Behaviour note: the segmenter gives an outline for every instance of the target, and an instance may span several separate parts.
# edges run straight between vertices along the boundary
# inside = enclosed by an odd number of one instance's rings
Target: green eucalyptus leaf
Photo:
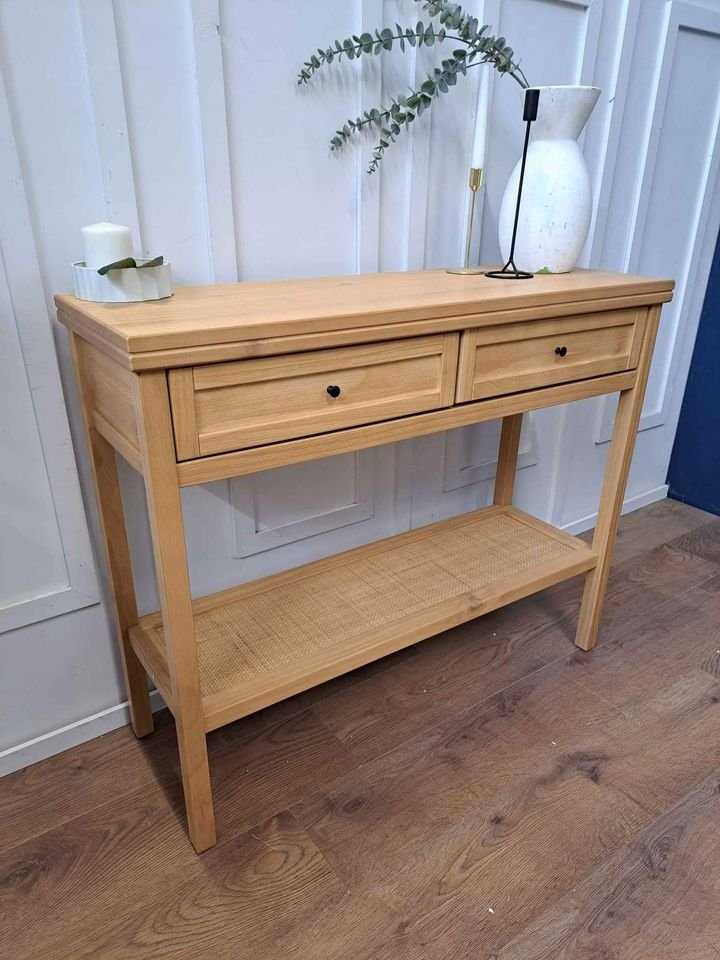
[[[368,126],[376,127],[380,134],[368,166],[368,173],[376,172],[387,148],[396,140],[402,129],[432,106],[433,100],[456,86],[458,74],[465,75],[470,66],[488,63],[501,75],[509,73],[521,87],[528,87],[528,82],[513,49],[502,36],[493,37],[487,24],[481,26],[477,18],[465,13],[461,5],[451,0],[414,0],[428,13],[430,21],[419,20],[414,28],[395,23],[394,28],[385,27],[352,35],[341,41],[337,39],[326,49],[318,47],[297,73],[297,84],[307,84],[319,69],[345,56],[350,59],[392,50],[396,40],[403,54],[408,43],[413,47],[431,46],[449,39],[461,40],[466,47],[455,49],[449,57],[433,67],[418,89],[392,99],[388,106],[366,110],[355,119],[348,120],[330,139],[330,150],[340,149],[356,134]]]

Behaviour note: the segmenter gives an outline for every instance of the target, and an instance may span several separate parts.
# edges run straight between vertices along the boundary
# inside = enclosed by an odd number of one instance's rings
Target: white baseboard
[[[642,507],[666,498],[668,490],[668,485],[664,484],[627,499],[624,503],[621,511],[623,515],[634,511]],[[573,535],[577,535],[594,527],[597,519],[597,512],[588,515],[561,527],[565,531]]]
[[[125,725],[129,724],[129,711],[127,701],[121,703],[30,740],[0,752],[0,777],[4,776]],[[165,706],[162,696],[154,689],[150,694],[152,710],[156,712]]]
[[[129,723],[129,713],[127,701],[0,752],[0,777],[8,774],[87,741]],[[662,485],[624,501],[622,514],[628,513],[667,497],[668,485]],[[593,527],[598,514],[593,513],[564,526],[563,529],[572,534],[578,534]],[[164,703],[158,691],[153,691],[150,696],[153,712],[164,708]]]

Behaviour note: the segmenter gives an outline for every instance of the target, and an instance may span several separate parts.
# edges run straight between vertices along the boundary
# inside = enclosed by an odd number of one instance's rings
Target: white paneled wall
[[[51,296],[69,286],[68,263],[79,255],[79,227],[94,220],[111,219],[131,225],[139,252],[169,256],[180,284],[442,266],[461,260],[467,208],[467,177],[480,82],[487,84],[485,182],[475,244],[485,262],[497,262],[496,221],[504,183],[521,149],[521,91],[513,82],[477,68],[391,149],[377,177],[364,175],[371,144],[333,156],[326,147],[334,126],[415,83],[443,55],[440,47],[334,66],[305,89],[294,84],[298,66],[313,48],[351,33],[425,16],[413,0],[316,0],[306,4],[272,0],[0,0],[0,368],[5,398],[0,415],[2,516],[0,640],[0,773],[124,722],[118,667],[98,595],[52,343]],[[597,200],[583,263],[676,277],[677,299],[666,311],[626,503],[629,510],[661,496],[720,214],[718,130],[720,125],[720,0],[469,0],[468,7],[510,39],[532,83],[594,83],[604,90],[583,141]],[[193,591],[204,593],[487,503],[495,465],[498,426],[490,424],[184,491]],[[541,412],[526,418],[517,497],[526,509],[576,531],[592,525],[613,414],[611,402],[590,401]],[[121,467],[141,609],[156,607],[142,484],[126,465]],[[64,332],[54,329],[81,477],[94,530],[94,511]]]

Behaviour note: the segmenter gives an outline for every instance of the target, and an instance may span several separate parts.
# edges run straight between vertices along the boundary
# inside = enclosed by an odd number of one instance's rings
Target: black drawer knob
[[[333,398],[337,398],[341,393],[341,388],[336,385],[330,385],[326,387],[328,395]]]
[[[561,357],[565,357],[567,353],[567,347],[565,346],[559,346],[555,348],[555,354]]]

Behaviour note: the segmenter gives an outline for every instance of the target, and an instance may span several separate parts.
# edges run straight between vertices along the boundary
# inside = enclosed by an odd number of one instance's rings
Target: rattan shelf
[[[595,566],[595,555],[585,543],[508,506],[495,506],[413,531],[196,601],[193,606],[203,708],[208,731],[302,690]],[[162,690],[168,686],[162,620],[159,612],[143,617],[131,633],[132,645]]]

